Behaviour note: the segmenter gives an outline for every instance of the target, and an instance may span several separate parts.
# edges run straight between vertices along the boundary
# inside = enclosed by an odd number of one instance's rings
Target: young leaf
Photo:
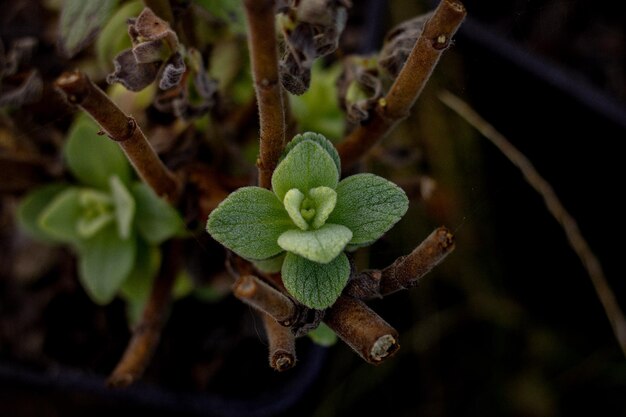
[[[272,177],[272,187],[278,198],[282,201],[285,195],[290,189],[295,188],[306,194],[310,189],[321,186],[325,186],[334,189],[337,185],[339,177],[339,172],[335,163],[327,151],[314,141],[309,140],[305,140],[294,146],[282,161],[278,165]]]
[[[254,260],[263,260],[274,256],[283,251],[277,242],[279,236],[288,229],[294,227],[283,205],[271,191],[257,187],[243,187],[229,195],[210,215],[207,222],[207,231],[216,240],[242,257]]]
[[[65,243],[75,243],[81,239],[77,229],[77,223],[82,214],[82,207],[79,199],[80,189],[72,187],[58,194],[42,212],[39,217],[38,222],[39,226],[47,235],[51,236],[56,240]]]
[[[123,240],[118,236],[116,228],[110,225],[92,238],[81,242],[79,262],[79,277],[87,293],[94,302],[103,305],[109,303],[114,297],[133,268],[136,256],[136,239],[129,239]]]
[[[164,200],[157,196],[151,188],[142,183],[137,183],[132,186],[131,191],[134,197],[136,205],[136,222],[140,235],[150,244],[157,245],[174,236],[181,233],[185,230],[185,225],[182,219],[176,210]]]
[[[65,57],[70,58],[74,56],[89,44],[97,34],[104,23],[108,18],[117,3],[117,0],[100,0],[96,1],[74,0],[64,0],[61,13],[59,29],[59,46],[62,53]]]
[[[120,288],[120,293],[127,301],[130,300],[145,302],[149,296],[152,284],[160,266],[162,257],[161,252],[158,247],[149,245],[141,239],[137,239],[136,248],[137,252],[136,261],[130,273],[123,283]]]
[[[340,158],[336,149],[331,142],[322,135],[317,133],[311,132],[306,132],[304,133],[295,135],[291,141],[287,144],[281,156],[280,161],[282,161],[289,152],[297,145],[306,140],[310,140],[316,143],[322,147],[331,157],[337,168],[337,172],[341,172]]]
[[[371,174],[357,174],[341,181],[337,187],[337,205],[326,221],[343,225],[349,228],[353,234],[350,245],[358,245],[375,241],[393,226],[406,212],[408,208],[408,200],[403,190],[393,183],[381,177]]]
[[[54,237],[41,228],[39,224],[39,218],[41,214],[54,198],[68,187],[64,184],[51,184],[40,188],[27,195],[21,202],[17,211],[17,217],[20,225],[27,233],[38,240],[50,243],[55,241]]]
[[[327,264],[321,264],[313,262],[292,253],[287,253],[282,269],[282,277],[286,290],[299,301],[306,306],[317,309],[324,309],[331,306],[339,296],[347,283],[350,273],[350,265],[346,255],[342,253],[331,262]]]
[[[317,187],[309,190],[309,197],[314,202],[315,210],[315,216],[312,221],[311,226],[315,229],[319,228],[324,225],[330,214],[334,209],[336,205],[337,197],[335,190],[323,186],[321,187]]]
[[[278,244],[283,249],[301,256],[311,261],[325,264],[330,262],[338,256],[343,250],[352,237],[352,232],[345,226],[333,224],[326,224],[321,229],[304,231],[297,229],[287,230],[278,237]]]
[[[135,215],[136,203],[132,196],[117,175],[109,178],[111,193],[114,202],[116,222],[119,236],[123,239],[126,239],[130,236],[133,219]]]
[[[98,135],[99,128],[96,123],[86,117],[79,117],[75,122],[68,135],[64,150],[65,157],[70,170],[81,183],[103,190],[109,190],[109,176],[116,175],[125,183],[129,183],[131,175],[130,166],[118,145],[107,138]]]

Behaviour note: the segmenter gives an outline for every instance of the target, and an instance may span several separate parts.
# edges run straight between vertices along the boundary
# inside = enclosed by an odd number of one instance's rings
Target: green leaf
[[[282,266],[282,277],[284,285],[288,292],[304,305],[317,309],[324,309],[331,306],[339,296],[347,283],[350,273],[350,264],[345,254],[342,253],[331,262],[327,264],[321,264],[313,262],[292,253],[288,253]]]
[[[337,341],[337,336],[333,330],[324,323],[320,323],[318,327],[306,334],[311,338],[313,342],[321,346],[328,347],[334,345]]]
[[[114,226],[110,225],[92,238],[81,242],[79,265],[79,278],[87,293],[94,302],[103,305],[109,303],[114,297],[133,268],[136,256],[136,239],[132,238],[124,240],[120,239]]]
[[[321,134],[312,132],[306,132],[302,134],[297,134],[286,146],[281,156],[280,161],[297,145],[302,142],[308,140],[312,141],[320,145],[331,157],[337,168],[337,172],[341,172],[340,158],[338,153],[336,149],[332,143]]]
[[[81,213],[76,225],[77,232],[81,239],[87,239],[93,236],[106,226],[114,221],[115,217],[113,204],[113,200],[109,194],[93,189],[82,189],[79,193],[79,203],[81,207]]]
[[[277,242],[279,236],[293,225],[283,205],[271,191],[257,187],[243,187],[229,195],[210,215],[207,222],[207,232],[216,240],[242,257],[254,260],[263,260],[274,256],[283,251]]]
[[[120,288],[120,293],[127,301],[132,300],[136,302],[145,302],[148,298],[155,278],[159,270],[161,263],[162,257],[160,249],[156,246],[149,245],[141,239],[136,239],[136,260],[132,269],[128,276],[124,281]]]
[[[337,205],[326,221],[343,225],[349,228],[353,234],[350,244],[355,245],[370,243],[378,239],[396,223],[401,219],[408,209],[408,199],[403,190],[393,183],[381,177],[371,174],[358,174],[344,179],[339,184],[336,189],[337,193]]]
[[[152,244],[157,245],[174,236],[182,233],[185,229],[185,225],[177,210],[164,200],[156,195],[150,187],[142,183],[134,183],[131,189],[136,205],[136,223],[140,234],[148,242]]]
[[[316,229],[323,226],[336,205],[337,195],[334,189],[322,186],[314,188],[309,191],[309,196],[314,203],[315,209],[315,216],[312,221],[311,226]]]
[[[74,0],[64,0],[61,13],[59,27],[59,44],[62,54],[69,58],[73,57],[90,43],[98,33],[101,27],[108,18],[117,3],[117,0],[100,0],[96,1]]]
[[[136,205],[135,201],[133,197],[121,181],[116,175],[109,178],[110,187],[115,209],[115,217],[119,236],[123,239],[128,239],[131,233],[132,224],[135,213]]]
[[[330,262],[338,256],[343,250],[352,237],[352,232],[345,226],[333,224],[326,224],[321,229],[303,231],[298,229],[285,231],[278,239],[278,243],[282,249],[299,255],[311,261],[325,264]]]
[[[109,177],[117,175],[124,183],[128,184],[131,176],[130,166],[118,145],[107,137],[98,135],[99,128],[95,122],[86,117],[79,117],[75,122],[68,135],[64,150],[65,156],[70,170],[81,183],[103,190],[109,190]]]
[[[26,232],[34,238],[44,242],[52,243],[56,241],[55,238],[40,227],[39,220],[40,215],[56,196],[66,189],[68,185],[62,184],[52,184],[41,187],[30,193],[21,201],[17,211],[17,218],[20,225]]]
[[[73,187],[58,194],[43,211],[39,217],[38,222],[40,228],[47,234],[55,239],[64,243],[77,243],[81,238],[77,229],[77,223],[82,215],[82,207],[80,203],[80,189]]]
[[[302,193],[306,194],[310,189],[321,186],[325,186],[334,189],[337,185],[339,177],[339,171],[335,163],[327,151],[322,148],[319,144],[310,140],[304,140],[293,147],[285,157],[278,165],[272,177],[272,187],[278,198],[282,201],[289,190],[295,188],[299,189]]]
[[[302,214],[301,209],[302,204],[305,199],[305,195],[298,189],[295,188],[290,190],[285,194],[284,201],[284,206],[289,216],[296,226],[302,230],[307,230],[309,226],[308,222],[304,218]]]

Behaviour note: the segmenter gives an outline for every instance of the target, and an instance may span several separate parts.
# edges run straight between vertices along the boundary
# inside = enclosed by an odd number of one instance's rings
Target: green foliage
[[[63,6],[60,19],[59,30],[59,45],[62,52],[65,56],[69,58],[75,55],[87,46],[92,41],[108,18],[115,7],[117,0],[100,0],[96,1],[74,0],[65,0]]]
[[[79,278],[89,296],[98,304],[107,304],[122,289],[127,300],[137,303],[147,296],[150,283],[157,271],[160,263],[160,252],[157,246],[167,239],[184,232],[184,223],[176,211],[144,184],[132,181],[130,166],[117,145],[108,139],[97,135],[98,127],[89,119],[82,117],[77,119],[70,131],[64,151],[69,169],[80,182],[82,186],[70,186],[62,184],[53,184],[34,191],[23,200],[18,210],[20,221],[26,231],[38,239],[52,243],[58,242],[72,246],[79,256]]]
[[[225,0],[195,0],[195,2],[204,8],[216,18],[227,23],[232,32],[241,34],[246,32],[244,9],[243,11],[243,4],[241,1]]]
[[[207,222],[207,231],[219,242],[243,257],[254,261],[261,270],[280,271],[287,291],[299,301],[312,308],[323,309],[332,305],[340,295],[350,276],[350,264],[344,251],[353,246],[368,244],[376,240],[399,220],[408,208],[408,199],[402,190],[393,183],[371,174],[359,174],[339,181],[340,165],[337,152],[330,142],[321,135],[309,132],[295,137],[287,146],[284,155],[272,177],[273,192],[257,187],[243,187],[231,194],[211,214]]]
[[[318,327],[307,334],[311,339],[315,343],[322,346],[327,347],[334,345],[337,341],[337,336],[332,329],[330,329],[325,323],[321,323]]]

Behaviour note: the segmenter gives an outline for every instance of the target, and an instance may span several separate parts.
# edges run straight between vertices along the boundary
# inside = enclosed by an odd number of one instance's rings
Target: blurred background
[[[468,17],[407,120],[397,127],[365,163],[366,168],[397,181],[434,184],[433,190],[414,197],[408,215],[369,251],[357,254],[358,264],[381,268],[408,251],[441,224],[456,234],[457,249],[415,288],[369,304],[401,333],[399,354],[377,367],[366,364],[342,342],[330,348],[314,347],[306,337],[298,342],[300,361],[294,370],[277,375],[266,367],[266,347],[252,313],[230,295],[210,304],[190,297],[175,302],[158,352],[142,384],[124,392],[104,390],[101,383],[123,350],[128,336],[122,302],[96,308],[73,283],[52,278],[16,284],[13,272],[16,248],[11,210],[20,192],[3,189],[0,270],[0,414],[9,416],[68,416],[147,412],[151,415],[276,415],[513,416],[626,415],[626,362],[589,278],[540,196],[526,183],[518,170],[492,145],[436,98],[440,90],[448,90],[460,96],[526,155],[549,182],[578,223],[603,266],[617,300],[626,309],[626,285],[622,266],[625,204],[618,197],[624,186],[622,143],[626,137],[626,8],[614,1],[514,0],[487,2],[467,0]],[[341,53],[370,53],[379,49],[386,32],[396,24],[430,9],[430,2],[407,0],[362,0],[354,4],[342,42]],[[49,15],[38,1],[0,2],[0,35],[5,45],[23,35],[43,36],[40,31]],[[49,61],[45,70],[54,79],[65,63]],[[192,243],[188,251],[220,251],[205,241],[200,249]],[[40,51],[54,55],[54,45],[42,44]],[[66,271],[73,266],[67,259],[55,271]],[[10,165],[3,164],[1,176],[10,176]],[[26,3],[30,8],[20,8],[8,3]],[[37,256],[53,256],[42,250]]]

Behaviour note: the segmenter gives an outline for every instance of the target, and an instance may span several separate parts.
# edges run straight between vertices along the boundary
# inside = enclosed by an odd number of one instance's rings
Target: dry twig
[[[179,197],[181,185],[174,176],[158,157],[134,119],[123,113],[115,103],[83,73],[79,71],[63,73],[56,81],[55,85],[65,96],[70,103],[78,105],[94,119],[108,136],[119,144],[139,175],[158,195],[167,198],[171,203]]]
[[[144,309],[141,320],[134,330],[132,337],[120,361],[108,379],[106,384],[111,387],[120,388],[128,386],[139,379],[147,367],[160,338],[162,328],[165,323],[167,308],[171,298],[171,292],[178,268],[181,254],[180,250],[181,246],[179,241],[172,241],[159,274],[156,278],[149,298]]]
[[[296,320],[298,316],[298,308],[291,299],[261,280],[254,276],[250,275],[245,275],[238,278],[233,287],[233,292],[235,296],[245,303],[270,316],[283,326],[291,326]]]
[[[244,0],[245,12],[248,25],[248,43],[250,50],[250,56],[260,119],[260,147],[258,164],[259,174],[259,186],[270,189],[272,175],[283,149],[285,140],[285,114],[278,68],[278,51],[275,32],[275,0]]]
[[[267,314],[261,313],[269,344],[269,362],[271,367],[277,371],[281,372],[291,368],[295,365],[296,360],[295,343],[295,337],[289,328],[283,326]]]
[[[362,157],[400,121],[407,117],[409,112],[430,76],[442,53],[450,44],[452,38],[465,17],[466,13],[464,6],[458,0],[442,0],[424,27],[423,31],[412,50],[407,60],[387,95],[379,100],[376,107],[368,121],[354,129],[338,147],[343,167],[347,169]]]
[[[433,232],[418,246],[408,255],[400,257],[390,265],[381,270],[375,270],[363,271],[352,279],[349,283],[345,293],[360,299],[380,298],[400,290],[411,288],[417,285],[422,277],[428,273],[451,253],[455,246],[454,237],[450,231],[444,227],[440,227]]]
[[[598,259],[583,236],[575,220],[562,204],[551,186],[537,171],[530,161],[500,133],[477,113],[466,103],[448,91],[442,91],[439,96],[440,100],[477,130],[503,153],[514,165],[518,167],[527,181],[543,198],[548,210],[564,230],[569,243],[580,259],[590,278],[600,301],[611,324],[615,337],[626,357],[626,320],[605,276],[601,265]]]

